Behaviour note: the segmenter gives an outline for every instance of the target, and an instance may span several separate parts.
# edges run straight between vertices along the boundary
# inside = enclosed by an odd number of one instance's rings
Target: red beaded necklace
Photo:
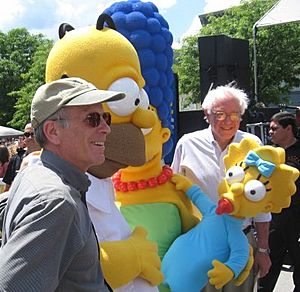
[[[143,180],[143,179],[138,181],[122,182],[121,179],[121,169],[112,176],[112,180],[115,190],[118,191],[124,192],[135,191],[144,189],[149,188],[153,188],[157,186],[157,185],[161,185],[165,183],[170,180],[173,174],[172,170],[169,166],[165,165],[162,170],[161,174],[159,176],[150,178],[151,179]]]

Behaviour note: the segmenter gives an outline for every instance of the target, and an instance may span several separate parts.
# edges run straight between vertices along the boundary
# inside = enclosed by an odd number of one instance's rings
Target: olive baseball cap
[[[120,100],[125,97],[125,93],[97,89],[94,85],[80,78],[74,77],[70,78],[66,78],[57,80],[43,85],[38,88],[32,100],[31,107],[31,121],[33,128],[35,128],[50,116],[63,107],[68,106],[75,106],[90,105],[103,102]]]

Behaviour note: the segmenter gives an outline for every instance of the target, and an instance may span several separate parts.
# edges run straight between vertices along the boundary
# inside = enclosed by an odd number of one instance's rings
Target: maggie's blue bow
[[[245,164],[248,165],[253,165],[257,167],[259,172],[266,177],[270,177],[272,174],[275,168],[275,164],[274,164],[271,162],[266,161],[260,158],[258,154],[251,150],[250,150],[245,160]]]

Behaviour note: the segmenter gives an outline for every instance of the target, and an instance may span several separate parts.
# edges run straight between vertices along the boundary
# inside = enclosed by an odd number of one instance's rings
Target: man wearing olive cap
[[[2,229],[2,246],[0,250],[0,291],[108,291],[104,281],[99,263],[98,248],[97,242],[85,203],[85,194],[89,186],[90,182],[85,174],[89,167],[103,163],[105,159],[104,154],[106,136],[110,131],[110,114],[103,112],[101,102],[116,100],[124,97],[123,93],[98,90],[91,84],[79,78],[66,78],[43,85],[38,89],[32,101],[31,112],[31,123],[34,128],[36,140],[43,149],[41,156],[41,163],[29,166],[20,172],[15,179],[11,187]]]

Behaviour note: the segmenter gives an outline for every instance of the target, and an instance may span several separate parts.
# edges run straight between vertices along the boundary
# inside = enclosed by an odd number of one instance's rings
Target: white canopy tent
[[[257,27],[269,26],[272,25],[298,21],[300,20],[300,8],[299,4],[300,4],[299,0],[281,0],[276,3],[256,24]]]
[[[23,135],[23,132],[9,127],[1,126],[0,127],[0,138],[8,138],[17,137]]]
[[[257,69],[257,60],[256,51],[257,53],[256,44],[256,38],[258,27],[262,27],[293,22],[300,21],[300,15],[299,0],[279,0],[263,17],[254,24],[253,29],[253,49],[254,73],[255,101],[257,101],[258,94]]]

